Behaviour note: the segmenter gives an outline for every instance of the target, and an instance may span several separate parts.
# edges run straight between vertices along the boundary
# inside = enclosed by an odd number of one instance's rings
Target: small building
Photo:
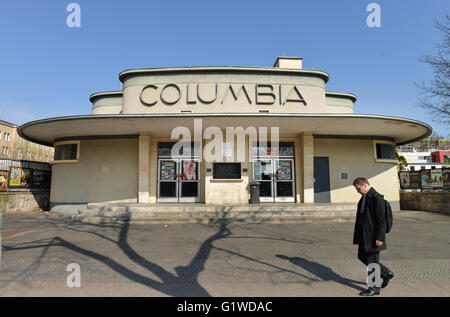
[[[394,209],[399,209],[399,190],[395,146],[419,140],[431,134],[431,127],[418,120],[373,114],[354,114],[354,105],[357,99],[352,93],[326,91],[329,74],[323,71],[303,69],[301,58],[279,57],[273,67],[190,67],[135,69],[122,71],[118,76],[124,87],[119,91],[93,93],[90,97],[93,114],[51,118],[29,122],[19,127],[19,134],[28,140],[55,147],[55,158],[53,162],[50,199],[52,206],[101,202],[128,203],[198,203],[215,205],[249,204],[250,181],[260,182],[260,201],[270,203],[323,203],[356,202],[359,197],[352,185],[354,178],[363,176],[392,203]]]
[[[416,171],[429,169],[442,168],[446,166],[445,162],[444,157],[450,153],[449,151],[428,151],[426,152],[397,152],[401,155],[404,156],[408,164],[405,169],[409,171]]]

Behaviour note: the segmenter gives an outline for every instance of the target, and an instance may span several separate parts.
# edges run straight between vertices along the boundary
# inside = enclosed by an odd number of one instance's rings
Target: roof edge
[[[89,99],[92,103],[94,99],[109,96],[123,96],[123,91],[106,91],[102,92],[97,92],[90,95],[89,98]]]
[[[328,73],[319,70],[299,69],[276,68],[270,67],[225,66],[196,66],[194,67],[181,67],[159,68],[153,68],[131,69],[125,70],[119,73],[119,80],[123,83],[128,76],[139,74],[168,73],[200,72],[252,72],[275,73],[288,73],[292,75],[298,75],[302,74],[315,76],[320,77],[327,83],[330,77]]]
[[[72,120],[94,119],[123,118],[155,117],[166,117],[170,116],[177,117],[203,117],[244,116],[260,117],[265,116],[283,116],[314,117],[345,117],[362,118],[385,119],[400,121],[404,121],[420,125],[426,128],[427,132],[421,136],[404,142],[397,143],[396,145],[408,144],[427,137],[433,132],[432,127],[425,123],[417,120],[407,118],[368,114],[342,114],[338,113],[334,114],[326,113],[321,113],[317,114],[311,113],[306,114],[296,113],[227,113],[174,113],[166,114],[159,113],[157,114],[116,114],[78,115],[41,119],[28,122],[18,127],[17,131],[20,137],[21,137],[32,142],[49,146],[53,146],[53,144],[49,144],[45,142],[39,141],[23,134],[22,130],[29,126],[42,123],[59,121]]]
[[[342,98],[351,99],[353,102],[354,104],[357,100],[357,96],[351,93],[338,92],[326,91],[325,94],[325,96],[341,97]]]

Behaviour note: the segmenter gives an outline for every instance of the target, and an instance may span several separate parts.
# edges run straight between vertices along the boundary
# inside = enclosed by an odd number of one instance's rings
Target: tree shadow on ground
[[[57,219],[47,218],[47,225],[56,228],[61,228],[83,233],[91,234],[114,244],[126,255],[128,259],[144,268],[158,277],[160,280],[154,279],[134,271],[115,260],[111,257],[79,246],[57,235],[44,239],[39,239],[34,241],[4,245],[2,249],[6,252],[29,249],[42,248],[42,252],[31,265],[20,273],[19,277],[37,271],[43,259],[47,254],[51,247],[62,247],[101,262],[114,271],[130,280],[143,285],[170,296],[183,297],[183,296],[204,297],[212,296],[199,282],[199,275],[204,269],[212,249],[239,257],[256,264],[263,265],[275,270],[302,277],[307,281],[303,284],[310,284],[315,281],[309,277],[294,271],[281,267],[223,248],[215,247],[213,243],[222,239],[230,238],[232,233],[228,226],[232,220],[228,219],[221,219],[216,223],[218,230],[201,244],[197,252],[188,265],[175,267],[175,275],[154,262],[150,261],[142,256],[129,244],[128,239],[130,232],[130,223],[99,225],[78,223],[61,218]],[[294,240],[286,240],[275,236],[259,237],[246,236],[234,238],[278,240],[284,242],[307,244],[314,244],[314,242],[302,239]],[[110,228],[118,233],[118,240],[111,238],[97,231],[104,228]],[[312,266],[304,263],[315,263],[299,258],[292,258],[294,264],[302,262],[304,268]],[[356,281],[344,279],[333,272],[333,280],[349,283]],[[9,281],[4,281],[0,288],[5,287]],[[317,272],[317,268],[312,270]]]
[[[365,283],[341,277],[341,276],[328,267],[316,262],[310,261],[306,259],[299,257],[290,257],[283,255],[278,254],[275,256],[281,259],[287,260],[293,264],[298,266],[309,272],[324,281],[333,281],[341,284],[345,286],[353,288],[357,290],[364,291],[365,289],[355,284],[361,284],[365,285]]]

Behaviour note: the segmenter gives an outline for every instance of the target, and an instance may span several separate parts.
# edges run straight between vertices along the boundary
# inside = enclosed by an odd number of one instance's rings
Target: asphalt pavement
[[[357,258],[357,246],[352,244],[354,223],[252,224],[225,223],[219,224],[144,224],[98,225],[73,222],[59,214],[3,214],[2,262],[0,268],[0,296],[223,296],[242,297],[357,296],[366,286],[367,269]],[[428,212],[404,211],[394,215],[394,227],[387,237],[387,250],[381,252],[381,262],[396,274],[387,287],[382,290],[381,297],[412,296],[449,297],[450,290],[450,216]]]

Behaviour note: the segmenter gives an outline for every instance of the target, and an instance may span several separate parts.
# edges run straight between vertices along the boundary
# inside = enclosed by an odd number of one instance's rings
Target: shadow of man
[[[275,256],[281,259],[288,260],[293,264],[296,265],[313,274],[320,279],[326,281],[333,281],[360,291],[364,291],[366,289],[355,284],[361,284],[365,285],[366,283],[361,282],[341,277],[340,275],[336,273],[330,268],[318,263],[299,257],[289,257],[285,255],[279,255],[279,254]]]

